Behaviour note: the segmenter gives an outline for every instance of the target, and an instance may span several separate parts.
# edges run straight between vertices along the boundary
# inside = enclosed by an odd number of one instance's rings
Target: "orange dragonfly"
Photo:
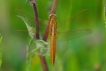
[[[56,16],[55,14],[50,14],[49,19],[50,20],[49,25],[49,29],[47,30],[49,30],[50,44],[50,54],[52,62],[52,64],[53,66],[55,62],[56,48],[56,41],[59,40],[69,40],[79,37],[87,35],[92,33],[93,32],[89,29],[78,30],[63,32],[64,33],[57,32],[57,29]],[[19,13],[18,17],[19,17],[24,21],[29,32],[30,37],[33,38],[34,38],[35,32],[37,31],[34,31],[35,29],[34,17],[25,11],[21,9],[19,9],[18,12]],[[57,38],[56,37],[58,33],[59,33],[61,37]],[[18,32],[21,30],[16,30]]]

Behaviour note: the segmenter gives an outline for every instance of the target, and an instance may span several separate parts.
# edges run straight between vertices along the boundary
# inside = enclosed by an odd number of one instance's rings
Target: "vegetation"
[[[40,31],[39,38],[41,39],[35,40],[36,27],[35,24],[34,16],[35,18],[35,12],[33,6],[30,2],[30,0],[19,0],[15,1],[15,0],[8,1],[10,0],[0,0],[0,33],[2,33],[3,38],[2,45],[0,45],[0,47],[3,47],[3,53],[2,51],[3,59],[0,52],[0,60],[1,58],[0,64],[0,66],[2,62],[2,68],[1,66],[2,71],[26,71],[26,67],[28,71],[44,71],[45,65],[47,66],[48,70],[49,71],[105,71],[106,69],[106,56],[104,55],[106,51],[106,49],[104,45],[106,45],[104,39],[106,40],[104,36],[106,35],[104,25],[105,25],[104,8],[104,4],[103,0],[87,0],[89,1],[81,0],[68,0],[66,1],[62,0],[58,0],[57,9],[56,7],[56,12],[53,10],[51,11],[53,2],[55,0],[40,0],[34,1],[37,3],[35,3],[37,8],[39,25],[39,33]],[[49,16],[51,12],[54,13],[55,14],[56,13],[57,19],[57,23],[58,27],[57,28],[59,32],[58,34],[57,32],[57,42],[56,55],[55,64],[53,68],[49,54],[49,52],[44,54],[44,55],[37,50],[46,51],[49,49],[49,36],[46,42],[43,38],[44,34],[48,20],[48,16]],[[83,30],[88,29],[92,30],[93,33],[88,34],[85,30],[84,32]],[[83,32],[77,32],[77,30],[82,30]],[[84,12],[78,13],[79,12],[83,10],[85,10]],[[68,38],[73,37],[72,41]],[[70,32],[70,30],[74,30],[75,32]],[[43,46],[39,46],[39,49],[37,43]],[[46,50],[44,45],[48,46]],[[20,31],[20,30],[24,30],[25,31]],[[27,30],[29,31],[27,33],[26,29]],[[68,35],[64,35],[64,33],[66,34]],[[25,13],[27,12],[28,14]]]
[[[0,33],[0,69],[1,71],[2,59],[2,54],[1,47],[2,37]]]

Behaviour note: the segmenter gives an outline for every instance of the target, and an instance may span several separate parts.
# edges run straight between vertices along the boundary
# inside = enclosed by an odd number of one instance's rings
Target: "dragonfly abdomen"
[[[55,60],[56,48],[56,36],[51,36],[50,39],[50,54],[52,62],[52,65],[54,65]]]

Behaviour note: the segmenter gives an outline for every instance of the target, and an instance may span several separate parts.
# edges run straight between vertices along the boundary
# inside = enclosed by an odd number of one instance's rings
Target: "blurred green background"
[[[81,37],[76,39],[64,42],[64,46],[61,45],[62,42],[57,43],[58,46],[57,49],[55,64],[54,68],[51,63],[50,56],[46,56],[47,63],[48,65],[49,71],[106,71],[106,56],[104,56],[104,51],[106,51],[106,49],[104,49],[104,37],[105,33],[104,28],[105,30],[104,15],[104,5],[103,0],[86,0],[88,1],[82,0],[69,0],[63,1],[65,0],[59,0],[57,9],[56,13],[57,17],[58,30],[61,31],[75,30],[86,29],[90,29],[94,32],[93,33],[86,36]],[[29,0],[26,3],[26,0],[0,0],[0,33],[1,33],[3,37],[2,44],[2,61],[3,59],[2,67],[2,71],[25,71],[26,61],[26,46],[27,46],[29,41],[28,32],[23,32],[17,33],[13,31],[17,30],[27,30],[27,29],[24,23],[21,19],[17,17],[16,9],[20,8],[28,12],[33,15],[33,10],[29,2]],[[40,20],[42,21],[40,28],[42,32],[44,31],[46,26],[43,24],[46,24],[48,19],[49,13],[50,12],[53,0],[37,0],[36,4],[37,4],[38,11]],[[39,58],[36,54],[32,62],[31,69],[30,71],[43,71],[41,63]],[[84,9],[88,9],[80,14],[79,14],[70,21],[66,22],[63,22],[80,11]]]

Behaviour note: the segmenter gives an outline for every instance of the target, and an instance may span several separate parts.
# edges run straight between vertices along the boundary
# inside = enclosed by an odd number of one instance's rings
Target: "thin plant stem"
[[[54,0],[51,11],[51,15],[52,13],[55,14],[56,12],[57,6],[58,4],[58,0]]]
[[[2,37],[0,33],[0,71],[3,71],[1,70],[2,60],[2,49],[1,51],[2,47],[1,49]]]
[[[35,39],[39,39],[39,24],[38,17],[38,13],[36,5],[35,0],[30,0],[30,2],[33,8],[35,17],[35,26],[36,28]]]
[[[32,38],[29,42],[29,43],[27,47],[27,52],[26,57],[27,61],[26,59],[27,68],[26,66],[26,71],[30,71],[31,67],[32,58],[30,52],[30,47],[33,41],[33,40]]]
[[[35,1],[34,0],[30,0],[30,2],[34,10],[35,18],[36,27],[35,25],[36,29],[36,34],[35,32],[36,37],[35,35],[36,39],[39,39],[39,25],[38,21],[39,23],[38,18],[38,13]],[[44,71],[48,71],[47,63],[45,57],[46,56],[43,56],[39,55],[40,61],[41,59],[42,66]]]

